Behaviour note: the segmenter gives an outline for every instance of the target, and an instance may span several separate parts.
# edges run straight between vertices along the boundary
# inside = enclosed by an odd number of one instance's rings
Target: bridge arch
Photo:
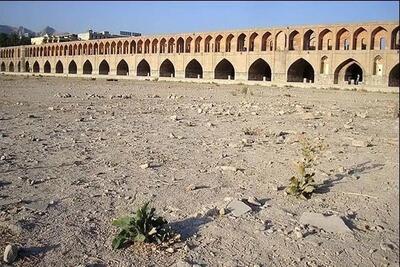
[[[137,76],[149,76],[151,75],[151,71],[149,63],[144,59],[142,59],[139,63],[137,67]]]
[[[92,66],[91,62],[88,60],[86,60],[83,66],[83,74],[92,74],[93,69]]]
[[[253,62],[249,68],[248,75],[248,80],[252,80],[263,81],[265,76],[265,81],[271,81],[272,72],[270,67],[268,63],[264,60],[260,58]]]
[[[160,66],[160,77],[175,77],[175,69],[173,64],[169,59],[165,59]]]
[[[196,59],[192,59],[187,65],[185,69],[185,78],[203,78],[203,69],[201,65]]]
[[[310,82],[314,82],[314,69],[310,63],[304,59],[300,58],[291,64],[287,72],[287,82],[303,82],[305,78],[307,82],[312,81]]]
[[[46,61],[44,65],[44,73],[51,73],[51,66],[49,62],[50,61]]]
[[[217,79],[229,79],[234,80],[235,78],[235,70],[231,62],[230,62],[226,59],[222,59],[216,66],[214,72],[214,78]]]
[[[56,73],[63,73],[63,65],[60,60],[59,60],[56,65]]]
[[[118,64],[117,67],[117,75],[121,75],[125,76],[129,75],[129,69],[128,65],[126,61],[122,59]]]

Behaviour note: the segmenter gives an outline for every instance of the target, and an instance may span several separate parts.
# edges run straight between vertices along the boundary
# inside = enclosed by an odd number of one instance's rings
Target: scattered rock
[[[231,212],[232,215],[236,217],[239,217],[243,215],[252,210],[251,207],[250,207],[241,201],[237,200],[233,200],[233,201],[229,203],[227,207]]]
[[[193,184],[190,184],[187,188],[186,186],[186,191],[192,191],[198,189],[198,187]]]
[[[360,140],[353,140],[352,142],[352,146],[357,147],[368,147],[370,146],[369,142]]]
[[[173,248],[171,247],[170,247],[166,249],[166,252],[170,253],[174,253],[175,252]]]
[[[261,206],[262,204],[253,196],[251,197],[250,197],[246,200],[251,204],[252,204],[256,206]]]
[[[310,212],[305,212],[301,215],[300,220],[300,224],[306,225],[306,224],[314,226],[322,229],[328,232],[341,233],[351,233],[351,231],[340,217],[333,215],[329,216],[325,216],[321,214]]]
[[[225,171],[229,171],[236,172],[238,169],[236,167],[230,166],[218,166],[217,168],[222,170]]]
[[[16,259],[18,256],[18,246],[17,246],[13,244],[8,244],[10,245],[7,245],[4,252],[4,256],[3,260],[7,263],[13,263]]]

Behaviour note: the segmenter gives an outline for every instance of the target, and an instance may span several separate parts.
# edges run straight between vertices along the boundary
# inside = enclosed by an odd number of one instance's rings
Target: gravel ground
[[[399,143],[398,94],[235,85],[199,84],[173,82],[115,81],[46,77],[22,77],[1,75],[0,81],[0,250],[10,243],[16,243],[21,247],[19,257],[13,266],[187,266],[193,264],[209,266],[399,266]],[[148,200],[182,237],[182,241],[175,244],[172,253],[156,247],[137,244],[115,251],[111,249],[111,242],[118,229],[110,224],[114,219],[131,213]],[[300,134],[324,145],[313,167],[318,188],[308,201],[284,194],[291,176],[295,174],[293,163],[301,157]],[[300,224],[300,218],[304,211],[339,216],[351,231],[345,234]],[[253,210],[240,216],[214,214],[213,208],[221,209],[235,199],[243,200],[256,197],[262,206],[249,205]],[[147,162],[158,167],[141,168]]]

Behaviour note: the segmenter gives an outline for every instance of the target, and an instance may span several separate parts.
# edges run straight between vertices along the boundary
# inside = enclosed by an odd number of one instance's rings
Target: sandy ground
[[[226,85],[139,81],[116,81],[34,77],[15,77],[2,75],[0,82],[0,250],[13,241],[21,246],[20,256],[13,266],[170,266],[182,261],[203,266],[397,266],[399,262],[399,121],[394,115],[399,95],[363,92],[250,86],[247,95],[243,92],[244,85]],[[147,200],[182,236],[182,242],[175,244],[173,253],[136,245],[117,251],[111,250],[111,241],[117,230],[111,223],[113,219],[130,213]],[[284,189],[294,172],[292,162],[300,157],[299,134],[304,132],[310,139],[317,139],[325,145],[315,168],[318,191],[307,201],[284,195]],[[300,225],[299,219],[303,212],[340,215],[351,230],[351,234],[342,234]],[[255,196],[264,205],[238,218],[231,215],[203,214],[214,207],[223,207],[232,199],[245,199]],[[353,147],[353,140],[371,143],[368,147]],[[229,166],[241,169],[235,172],[220,170],[217,166]],[[158,163],[160,167],[143,169],[139,166],[146,163]],[[200,187],[195,190],[187,191],[189,185]]]

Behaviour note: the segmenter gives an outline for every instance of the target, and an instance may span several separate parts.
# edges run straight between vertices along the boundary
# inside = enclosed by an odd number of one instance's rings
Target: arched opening
[[[328,74],[329,71],[328,58],[327,56],[323,56],[321,59],[320,74],[324,74],[324,75]]]
[[[99,68],[99,75],[108,75],[110,70],[109,65],[106,60],[104,60],[100,63]]]
[[[150,41],[151,40],[147,39],[144,44],[144,53],[146,54],[150,53]]]
[[[265,81],[271,81],[271,69],[268,63],[264,60],[260,58],[255,61],[250,67],[248,73],[248,80]]]
[[[400,87],[400,79],[399,74],[400,76],[400,71],[399,64],[398,64],[390,71],[389,76],[388,86],[393,87]]]
[[[33,71],[34,73],[38,73],[40,70],[39,64],[36,60],[33,65]]]
[[[235,76],[235,71],[233,66],[228,60],[224,59],[223,59],[215,66],[214,77],[216,79],[227,79],[234,80]]]
[[[185,78],[203,78],[203,70],[201,64],[197,61],[198,60],[192,59],[187,65],[185,69]]]
[[[173,53],[174,51],[175,42],[174,38],[170,38],[168,42],[168,53]]]
[[[256,40],[258,36],[258,34],[254,32],[254,33],[251,34],[249,40],[249,51],[252,52],[260,49],[259,48],[256,44],[257,44]]]
[[[68,68],[68,73],[71,74],[77,74],[77,65],[74,60],[72,60],[69,65]],[[92,67],[89,61],[86,61],[83,67],[84,68],[84,72],[83,74],[91,74],[92,72]],[[87,63],[91,66],[87,66],[88,68],[86,70],[90,72],[86,73],[85,72],[85,65]]]
[[[313,30],[309,30],[304,34],[304,38],[303,49],[306,50],[314,50],[316,49],[316,45],[315,43],[316,39],[315,36],[315,32]]]
[[[129,74],[129,68],[127,62],[125,60],[121,60],[117,66],[117,75],[125,75],[125,76]]]
[[[311,64],[307,61],[301,58],[300,58],[291,65],[288,70],[287,75],[287,81],[290,82],[314,82],[314,70]]]
[[[386,49],[386,38],[387,30],[382,27],[377,27],[376,29],[372,31],[371,38],[371,50],[382,50]]]
[[[199,35],[195,40],[195,53],[199,53],[201,49],[201,41],[202,39]]]
[[[344,28],[343,28],[339,30],[336,37],[336,50],[349,50],[349,46],[350,34],[348,30]]]
[[[366,50],[366,43],[365,41],[367,37],[367,31],[363,28],[361,27],[354,32],[353,41],[353,50]]]
[[[277,51],[281,51],[285,50],[286,46],[287,38],[286,39],[286,34],[284,32],[280,31],[276,36],[275,41],[275,50]]]
[[[391,49],[395,50],[399,50],[400,48],[400,27],[398,26],[392,31],[391,38]]]
[[[363,71],[361,65],[355,60],[350,58],[340,64],[336,69],[334,73],[334,84],[356,84],[358,79],[358,83],[363,81]]]
[[[212,38],[210,35],[205,38],[204,48],[204,52],[212,52],[211,46],[211,42]]]
[[[140,39],[137,43],[137,48],[136,52],[139,54],[143,53],[142,52],[143,46],[143,41],[141,40]]]
[[[10,62],[9,67],[9,72],[14,72],[14,63],[12,62]]]
[[[160,69],[160,77],[175,77],[175,71],[174,66],[170,60],[167,59],[161,64]]]
[[[152,52],[153,54],[157,53],[158,41],[159,40],[155,39],[152,41]]]
[[[226,39],[225,51],[227,52],[231,52],[231,42],[234,37],[232,34],[229,34]]]
[[[183,53],[184,51],[184,41],[182,37],[179,37],[177,40],[177,45],[176,49],[177,47],[176,52],[179,53]]]
[[[47,60],[44,65],[44,73],[50,73],[51,71],[51,66],[49,62]]]
[[[29,63],[30,62],[26,61],[25,66],[25,72],[30,72],[30,68]]]
[[[1,71],[4,72],[6,71],[6,67],[4,62],[2,62],[1,65]]]
[[[289,50],[300,50],[300,35],[298,31],[295,30],[289,34]]]
[[[160,53],[166,53],[166,39],[164,38],[163,37],[160,41]]]
[[[86,60],[83,66],[83,74],[92,74],[92,70],[93,70],[91,62],[88,60]],[[72,63],[71,61],[70,65],[70,67]]]
[[[382,57],[378,55],[374,58],[373,75],[382,76],[383,76],[383,61]]]
[[[185,45],[185,52],[187,53],[191,53],[192,49],[191,50],[192,39],[193,41],[192,37],[189,36],[186,40]]]
[[[238,36],[237,41],[237,51],[240,52],[245,52],[247,48],[245,47],[246,39],[246,35],[243,33],[242,33]]]
[[[215,52],[221,52],[221,41],[223,37],[221,36],[223,35],[218,35],[215,39],[215,44],[214,48]]]
[[[136,52],[136,42],[133,40],[130,44],[130,54],[135,54]]]
[[[269,43],[271,42],[271,34],[270,32],[266,32],[262,37],[261,44],[261,51],[267,51],[269,47]]]
[[[63,73],[63,63],[62,65],[61,61],[58,61],[56,65],[56,73]]]
[[[150,76],[150,66],[147,61],[143,59],[143,60],[140,61],[137,67],[137,76]]]
[[[121,41],[120,40],[117,44],[117,47],[116,54],[122,54],[123,52],[123,48],[122,47],[123,45]]]
[[[110,45],[107,41],[105,44],[104,50],[104,54],[108,55],[109,53],[110,55]]]
[[[21,72],[21,62],[18,62],[17,69],[18,72]]]
[[[123,45],[123,54],[128,54],[129,52],[129,42],[127,41],[125,41]]]

